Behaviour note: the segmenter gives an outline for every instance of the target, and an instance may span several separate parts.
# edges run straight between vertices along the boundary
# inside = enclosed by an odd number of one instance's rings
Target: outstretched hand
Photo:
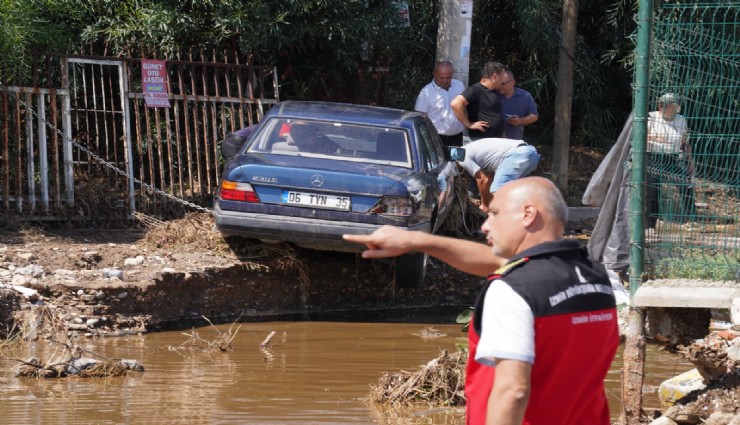
[[[348,234],[343,235],[343,238],[348,241],[360,244],[364,244],[368,249],[362,253],[362,258],[385,258],[398,256],[414,250],[412,239],[413,232],[394,226],[386,225],[368,235]]]

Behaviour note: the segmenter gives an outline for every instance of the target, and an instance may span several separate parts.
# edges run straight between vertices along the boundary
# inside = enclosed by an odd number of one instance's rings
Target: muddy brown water
[[[466,339],[459,325],[380,323],[314,322],[240,323],[231,352],[207,354],[173,349],[185,342],[192,331],[173,331],[127,337],[82,340],[82,348],[110,358],[136,359],[145,366],[146,372],[125,377],[102,379],[43,379],[15,378],[11,370],[14,361],[0,358],[0,423],[15,424],[362,424],[463,424],[463,409],[416,409],[406,412],[373,410],[360,401],[383,372],[412,371],[436,357],[442,349],[453,350]],[[648,412],[659,407],[656,391],[660,382],[692,368],[691,364],[674,355],[658,351],[649,347],[644,406]],[[621,406],[621,351],[613,365],[606,382],[613,419],[618,417]],[[44,343],[22,352],[4,350],[5,356],[43,356],[47,351]],[[412,334],[420,332],[426,326],[432,326],[448,336],[425,340]],[[216,333],[212,327],[195,329],[203,339],[214,340]],[[261,351],[259,346],[271,331],[275,331],[270,351]],[[228,331],[229,325],[219,325],[220,332]]]

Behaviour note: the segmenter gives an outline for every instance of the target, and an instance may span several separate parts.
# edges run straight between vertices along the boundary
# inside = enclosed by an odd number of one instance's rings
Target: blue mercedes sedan
[[[387,108],[337,103],[287,101],[273,107],[234,158],[226,164],[214,205],[216,226],[223,235],[248,237],[270,242],[288,242],[304,247],[322,250],[359,252],[363,246],[343,241],[342,234],[368,234],[385,224],[427,232],[436,232],[448,216],[455,201],[454,180],[460,175],[454,159],[463,160],[465,151],[445,148],[430,120],[422,113]],[[399,287],[418,287],[423,281],[427,258],[424,254],[415,253],[396,258],[394,267],[396,283]]]

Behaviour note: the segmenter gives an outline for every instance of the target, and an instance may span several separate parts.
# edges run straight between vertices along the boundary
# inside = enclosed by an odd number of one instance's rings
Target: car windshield
[[[364,125],[299,119],[273,118],[261,125],[261,130],[247,151],[253,153],[269,153],[281,155],[304,156],[336,159],[346,161],[385,164],[411,168],[409,145],[406,131],[401,129]]]

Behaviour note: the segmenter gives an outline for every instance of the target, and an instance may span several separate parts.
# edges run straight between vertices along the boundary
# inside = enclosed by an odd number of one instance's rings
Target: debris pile
[[[72,347],[66,344],[58,343],[64,346],[66,355],[58,359],[53,358],[45,363],[34,357],[26,360],[12,359],[20,363],[15,369],[15,375],[19,377],[46,378],[60,378],[74,376],[85,378],[110,377],[124,376],[134,372],[144,372],[144,366],[135,360],[127,359],[104,359],[100,356],[82,349],[78,346]],[[102,359],[97,359],[89,357],[82,357],[82,353],[88,353]]]
[[[700,390],[693,391],[680,399],[659,418],[651,423],[665,425],[686,424],[690,425],[699,424],[740,424],[740,329],[736,328],[714,332],[704,338],[696,340],[690,345],[678,348],[695,366],[704,379],[706,387]]]
[[[371,385],[371,392],[366,401],[373,403],[396,406],[403,405],[416,405],[423,404],[431,406],[461,406],[465,404],[464,391],[464,382],[465,368],[467,361],[467,351],[457,351],[451,355],[445,349],[438,357],[414,372],[402,371],[391,374],[385,372],[376,385]]]
[[[735,370],[709,382],[706,388],[692,392],[677,401],[675,405],[670,408],[664,413],[663,424],[667,425],[682,424],[692,425],[703,424],[723,425],[728,424],[740,424],[740,368]]]
[[[717,378],[734,370],[740,369],[740,331],[726,330],[714,332],[702,339],[695,340],[693,343],[687,346],[680,347],[679,351],[690,361],[695,364],[699,372],[706,381]]]

